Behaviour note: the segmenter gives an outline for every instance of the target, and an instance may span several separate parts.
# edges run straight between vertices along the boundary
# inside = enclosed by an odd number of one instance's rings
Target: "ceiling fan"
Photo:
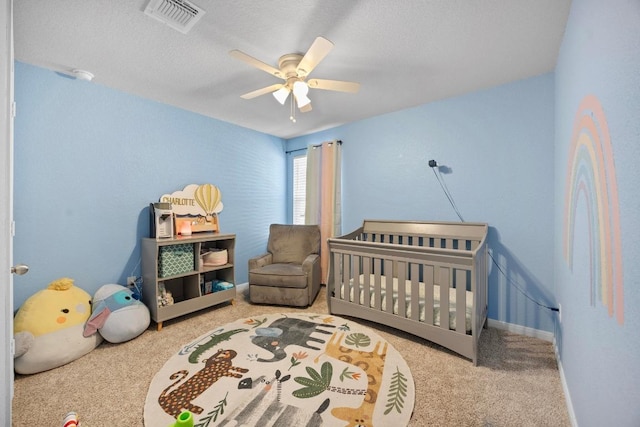
[[[310,88],[344,92],[355,93],[359,90],[360,84],[352,82],[334,80],[318,79],[306,80],[309,75],[331,50],[335,46],[332,42],[322,37],[317,37],[304,55],[293,53],[282,55],[278,61],[278,68],[273,67],[238,50],[233,50],[229,52],[231,56],[285,81],[275,84],[241,95],[245,99],[251,99],[271,92],[283,106],[290,93],[292,93],[292,110],[294,101],[301,112],[311,111],[311,101],[307,95]],[[295,122],[295,117],[292,111],[291,120]]]

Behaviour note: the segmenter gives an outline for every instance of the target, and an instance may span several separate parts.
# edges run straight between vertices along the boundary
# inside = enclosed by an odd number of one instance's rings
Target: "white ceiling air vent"
[[[148,15],[185,34],[201,19],[205,12],[202,8],[190,2],[183,0],[150,0],[144,12]]]

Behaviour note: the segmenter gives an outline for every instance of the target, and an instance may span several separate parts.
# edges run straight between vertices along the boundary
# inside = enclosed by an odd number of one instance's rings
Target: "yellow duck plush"
[[[83,336],[84,325],[91,315],[91,296],[81,288],[74,286],[74,281],[69,278],[61,278],[50,283],[46,289],[39,291],[27,299],[17,312],[14,321],[14,337],[16,345],[14,364],[15,372],[21,374],[32,374],[55,368],[70,362],[90,352],[102,342],[102,337],[98,334],[88,337]]]

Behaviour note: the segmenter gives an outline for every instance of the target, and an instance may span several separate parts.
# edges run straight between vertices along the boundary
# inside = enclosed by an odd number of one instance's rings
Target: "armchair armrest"
[[[249,259],[248,264],[249,271],[253,270],[254,269],[263,267],[266,265],[272,264],[273,255],[271,253],[267,252],[267,253],[260,255],[260,256]]]
[[[308,274],[314,271],[314,267],[317,263],[319,265],[320,260],[320,256],[317,254],[309,254],[305,259],[302,264],[302,268],[303,272]]]
[[[303,272],[307,275],[308,290],[309,300],[309,305],[313,303],[313,301],[319,290],[320,286],[322,282],[321,273],[321,262],[319,254],[309,254],[303,262],[302,267]]]

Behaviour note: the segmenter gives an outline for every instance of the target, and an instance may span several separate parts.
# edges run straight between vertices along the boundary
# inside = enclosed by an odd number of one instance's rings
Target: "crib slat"
[[[423,265],[423,274],[425,285],[425,323],[430,325],[434,325],[434,288],[435,270],[432,265]]]
[[[360,278],[360,256],[353,255],[351,261],[352,261],[351,266],[351,283],[353,283],[353,295],[352,302],[356,302],[356,303],[360,304],[361,287]]]
[[[374,309],[381,310],[381,258],[374,258]]]
[[[397,262],[398,278],[398,308],[396,314],[403,318],[406,318],[406,275],[407,263],[405,262],[399,261]]]
[[[384,259],[384,271],[386,279],[385,282],[385,311],[388,313],[393,313],[393,271],[394,263],[389,259]]]
[[[420,298],[419,297],[420,293],[419,288],[419,265],[416,263],[411,263],[410,269],[411,281],[411,291],[410,289],[411,300],[410,304],[411,310],[411,319],[415,321],[419,321],[419,302]]]
[[[450,269],[442,266],[437,266],[435,270],[438,270],[437,277],[439,277],[440,293],[440,328],[449,329],[449,298],[450,276]]]
[[[371,277],[371,257],[362,257],[362,264],[363,284],[364,288],[363,293],[363,304],[367,307],[371,307],[371,291],[370,287],[371,285],[370,281]]]
[[[466,333],[466,286],[467,270],[457,269],[456,272],[456,331],[460,333]]]
[[[343,299],[350,302],[350,298],[351,285],[349,281],[349,267],[351,258],[351,254],[344,254],[342,262],[342,276],[343,290],[342,288],[343,295]]]

